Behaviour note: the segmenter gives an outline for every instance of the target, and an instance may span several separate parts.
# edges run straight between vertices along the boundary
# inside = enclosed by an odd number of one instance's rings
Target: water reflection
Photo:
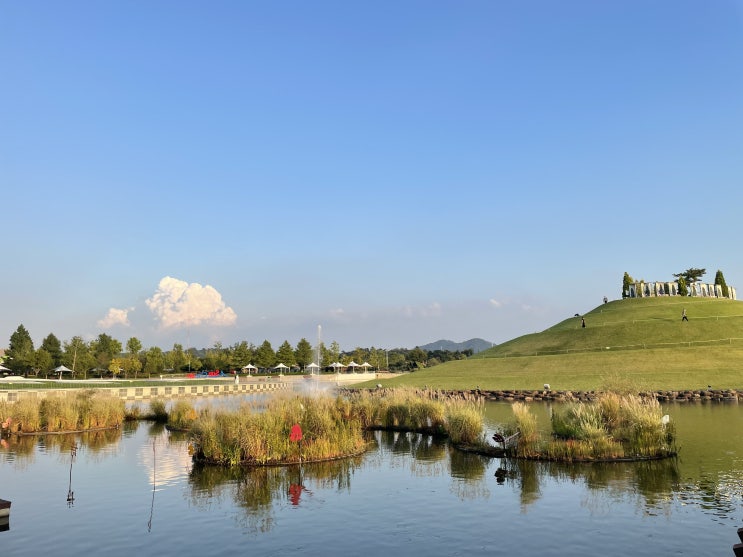
[[[70,434],[43,434],[11,435],[3,439],[4,443],[0,447],[0,463],[12,464],[16,470],[24,470],[34,462],[38,454],[58,454],[63,459],[75,448],[75,455],[78,448],[84,447],[89,454],[104,456],[115,450],[122,436],[123,429],[112,429]]]
[[[72,489],[72,469],[77,453],[78,444],[74,442],[70,450],[70,459],[69,480],[67,498],[67,503],[68,507],[74,506],[74,492]]]
[[[299,506],[307,504],[311,499],[315,490],[327,490],[344,491],[349,489],[353,472],[362,465],[363,456],[342,460],[282,467],[258,467],[247,469],[237,467],[229,468],[201,465],[194,465],[189,476],[189,483],[191,487],[191,503],[197,507],[208,508],[216,501],[229,497],[245,513],[237,519],[250,532],[266,532],[274,526],[274,511],[284,505]]]

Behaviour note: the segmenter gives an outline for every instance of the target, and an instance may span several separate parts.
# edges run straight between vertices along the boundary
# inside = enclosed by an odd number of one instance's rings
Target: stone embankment
[[[479,390],[468,391],[475,396],[479,395],[487,400],[513,402],[517,401],[528,402],[536,401],[559,402],[582,401],[593,401],[600,393],[596,391],[569,391],[547,390]],[[638,395],[645,397],[654,397],[660,402],[734,402],[743,401],[743,389],[734,390],[730,389],[721,390],[713,389],[704,389],[702,390],[661,390],[649,392],[642,392]],[[451,396],[456,396],[454,391]]]

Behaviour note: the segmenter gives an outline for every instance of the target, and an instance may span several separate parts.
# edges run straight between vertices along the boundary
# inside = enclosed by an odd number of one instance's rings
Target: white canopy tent
[[[67,372],[72,373],[72,370],[63,365],[61,365],[56,368],[54,368],[54,372],[59,374],[60,380],[61,378],[63,373]]]
[[[358,364],[354,361],[351,361],[348,365],[348,367],[350,367],[353,373],[354,372],[355,374],[356,368],[360,366],[360,364]]]
[[[11,371],[10,369],[0,364],[0,371],[4,372],[7,371]]]
[[[251,371],[257,371],[257,367],[251,364],[246,365],[241,368],[244,372],[245,370],[250,376]]]
[[[311,374],[318,370],[319,370],[320,366],[317,364],[313,362],[306,366],[306,369],[309,369]]]
[[[365,361],[359,366],[365,369],[364,370],[364,371],[368,371],[369,368],[372,367],[369,363]]]
[[[282,373],[284,369],[289,369],[289,367],[282,363],[279,363],[278,365],[273,368],[277,370],[281,373]]]

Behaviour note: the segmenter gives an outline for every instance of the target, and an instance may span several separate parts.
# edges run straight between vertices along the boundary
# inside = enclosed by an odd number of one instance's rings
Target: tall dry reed
[[[446,415],[447,431],[452,442],[456,444],[461,444],[474,445],[482,442],[483,432],[483,418],[482,413],[478,408],[471,404],[461,402],[448,405]]]

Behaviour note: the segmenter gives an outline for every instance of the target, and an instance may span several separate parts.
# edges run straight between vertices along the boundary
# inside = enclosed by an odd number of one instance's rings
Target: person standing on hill
[[[581,325],[583,329],[584,328],[586,327],[585,319],[583,316],[581,319],[582,323]]]
[[[687,321],[688,323],[688,319],[685,308],[683,308],[682,311],[682,321]]]

